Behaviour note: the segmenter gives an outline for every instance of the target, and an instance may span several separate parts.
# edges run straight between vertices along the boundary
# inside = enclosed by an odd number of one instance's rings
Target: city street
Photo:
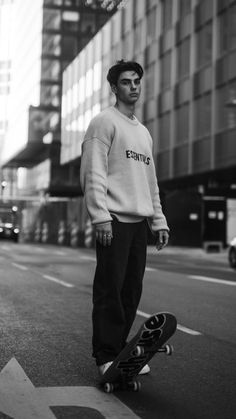
[[[117,392],[108,396],[99,388],[97,371],[91,355],[91,338],[92,282],[95,266],[95,250],[77,249],[48,245],[16,243],[1,240],[0,247],[0,419],[97,419],[101,418],[184,419],[234,419],[236,415],[235,385],[236,381],[236,339],[235,318],[236,272],[229,267],[226,252],[205,254],[201,249],[166,248],[158,254],[154,248],[149,247],[143,295],[131,335],[135,333],[147,315],[159,311],[171,311],[177,316],[178,330],[169,342],[175,347],[171,358],[158,353],[150,362],[151,374],[140,378],[142,385],[140,392]]]

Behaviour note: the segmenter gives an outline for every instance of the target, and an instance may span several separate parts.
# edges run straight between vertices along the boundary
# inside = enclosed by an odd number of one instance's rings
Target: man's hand
[[[113,237],[112,230],[112,224],[111,222],[108,222],[104,223],[96,224],[95,228],[96,234],[96,239],[101,245],[106,246],[110,246]]]
[[[156,247],[158,251],[167,246],[169,239],[169,232],[166,230],[160,230],[156,232],[157,238]]]

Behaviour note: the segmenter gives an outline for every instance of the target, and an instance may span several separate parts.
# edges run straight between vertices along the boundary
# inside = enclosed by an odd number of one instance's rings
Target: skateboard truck
[[[169,356],[172,355],[172,354],[174,350],[173,346],[169,344],[167,344],[163,347],[159,348],[160,349],[153,351],[155,352],[164,353]],[[145,347],[141,346],[138,345],[134,350],[133,352],[134,356],[138,356],[137,357],[144,355],[145,351]]]
[[[170,356],[173,352],[173,346],[165,342],[175,333],[177,325],[177,320],[173,314],[166,312],[161,313],[156,313],[144,322],[136,334],[120,353],[102,377],[100,383],[106,393],[111,393],[116,390],[129,390],[137,392],[141,389],[141,384],[137,378],[139,373],[142,369],[153,357],[157,353],[164,353]]]

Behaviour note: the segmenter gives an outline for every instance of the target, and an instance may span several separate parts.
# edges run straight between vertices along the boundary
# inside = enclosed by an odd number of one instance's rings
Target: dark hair
[[[135,71],[138,75],[141,80],[142,77],[144,72],[142,66],[136,62],[132,61],[128,61],[120,60],[117,63],[110,68],[107,75],[107,79],[111,86],[112,85],[117,85],[117,82],[120,74],[125,71]]]

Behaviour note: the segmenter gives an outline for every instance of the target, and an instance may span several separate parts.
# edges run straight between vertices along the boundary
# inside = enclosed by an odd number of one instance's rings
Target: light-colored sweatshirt
[[[112,220],[111,214],[115,215],[120,222],[137,222],[147,217],[150,227],[153,232],[163,229],[169,230],[161,206],[155,168],[152,153],[152,139],[146,127],[139,122],[137,118],[131,119],[127,117],[116,108],[111,106],[92,119],[85,134],[82,149],[81,167],[80,174],[81,186],[85,196],[86,205],[93,224],[107,222]]]

